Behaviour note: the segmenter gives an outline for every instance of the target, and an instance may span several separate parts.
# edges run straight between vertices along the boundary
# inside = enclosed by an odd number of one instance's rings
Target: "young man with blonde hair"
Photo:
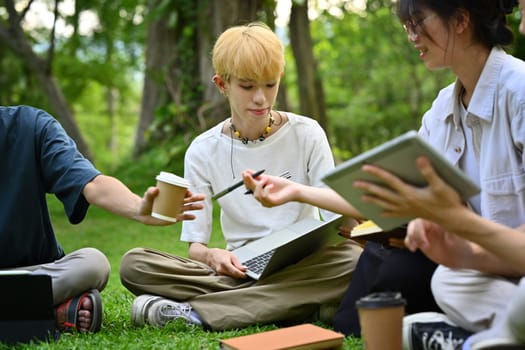
[[[151,324],[162,327],[167,321],[179,318],[215,330],[238,328],[258,323],[301,322],[321,318],[331,323],[330,309],[335,310],[350,280],[357,258],[363,249],[350,242],[323,248],[300,261],[259,281],[247,278],[246,269],[231,250],[305,218],[319,218],[319,208],[297,202],[273,209],[264,208],[251,196],[245,195],[241,188],[218,199],[221,210],[221,228],[226,244],[225,249],[209,248],[212,226],[212,202],[210,197],[242,179],[241,172],[247,168],[265,169],[267,173],[276,174],[288,171],[296,182],[322,187],[321,176],[334,167],[334,160],[324,131],[314,119],[273,109],[285,63],[283,45],[273,31],[259,22],[227,29],[218,39],[213,49],[214,84],[228,99],[232,113],[222,122],[197,137],[188,148],[185,158],[185,176],[192,184],[191,190],[206,194],[208,198],[192,224],[183,223],[182,241],[189,243],[189,259],[145,248],[134,248],[124,256],[121,267],[121,280],[128,289],[137,295],[132,310],[132,320],[136,325]],[[327,218],[334,213],[323,212],[323,217]]]

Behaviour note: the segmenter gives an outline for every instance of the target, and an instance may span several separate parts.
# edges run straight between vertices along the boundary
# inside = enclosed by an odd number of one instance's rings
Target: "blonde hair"
[[[276,79],[283,73],[285,64],[283,44],[276,35],[266,24],[259,22],[254,22],[250,24],[232,27],[224,31],[218,38],[214,46],[212,59],[215,72],[227,81],[234,77],[241,79],[257,81],[268,81]]]

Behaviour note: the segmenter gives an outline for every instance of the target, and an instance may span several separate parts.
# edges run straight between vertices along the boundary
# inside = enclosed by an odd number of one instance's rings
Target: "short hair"
[[[224,31],[218,38],[213,49],[212,61],[215,72],[227,81],[234,77],[241,79],[260,81],[268,81],[276,79],[283,73],[285,64],[284,52],[284,48],[282,43],[275,33],[265,24],[260,22],[253,22],[246,25],[241,25],[232,27]]]

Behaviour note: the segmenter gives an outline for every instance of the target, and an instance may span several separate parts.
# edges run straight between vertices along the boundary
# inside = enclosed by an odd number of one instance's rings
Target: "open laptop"
[[[338,233],[338,228],[343,222],[344,217],[337,215],[330,220],[326,221],[322,221],[312,218],[303,219],[289,226],[234,250],[232,251],[239,259],[242,264],[248,268],[246,274],[250,277],[257,280],[261,279],[287,266],[295,263],[327,244],[333,243],[344,240]]]
[[[416,159],[420,156],[425,156],[429,159],[438,175],[453,188],[466,200],[470,197],[480,192],[480,188],[459,169],[453,165],[431,145],[418,135],[416,131],[412,130],[401,135],[342,163],[337,166],[323,177],[323,181],[355,207],[361,213],[385,231],[393,229],[408,222],[412,217],[403,217],[387,218],[381,216],[383,209],[373,204],[363,202],[360,198],[364,192],[354,187],[353,182],[357,180],[364,180],[381,184],[379,179],[366,173],[361,170],[364,164],[372,164],[391,172],[406,182],[418,187],[422,187],[427,185],[426,181],[419,171],[416,165]]]
[[[4,270],[0,272],[0,342],[9,344],[20,343],[27,343],[31,341],[46,341],[59,338],[58,337],[54,315],[53,298],[51,282],[51,277],[47,275],[39,275],[31,274],[27,271],[13,270]]]

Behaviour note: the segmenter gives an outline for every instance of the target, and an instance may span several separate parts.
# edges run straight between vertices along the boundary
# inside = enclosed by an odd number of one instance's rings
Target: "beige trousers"
[[[155,250],[140,248],[132,249],[124,255],[121,265],[120,274],[123,285],[136,295],[145,294],[159,295],[177,301],[187,301],[201,317],[206,326],[214,330],[220,330],[245,327],[257,323],[302,322],[319,313],[321,304],[337,307],[349,283],[362,248],[354,243],[348,241],[335,246],[328,246],[294,264],[259,281],[239,279],[218,275],[208,266],[202,263]]]
[[[95,248],[83,248],[73,252],[54,262],[37,265],[21,267],[16,269],[32,271],[35,274],[43,274],[51,276],[52,282],[53,297],[55,306],[60,304],[71,298],[76,296],[91,289],[103,290],[107,283],[110,272],[110,266],[109,262],[104,254]]]

